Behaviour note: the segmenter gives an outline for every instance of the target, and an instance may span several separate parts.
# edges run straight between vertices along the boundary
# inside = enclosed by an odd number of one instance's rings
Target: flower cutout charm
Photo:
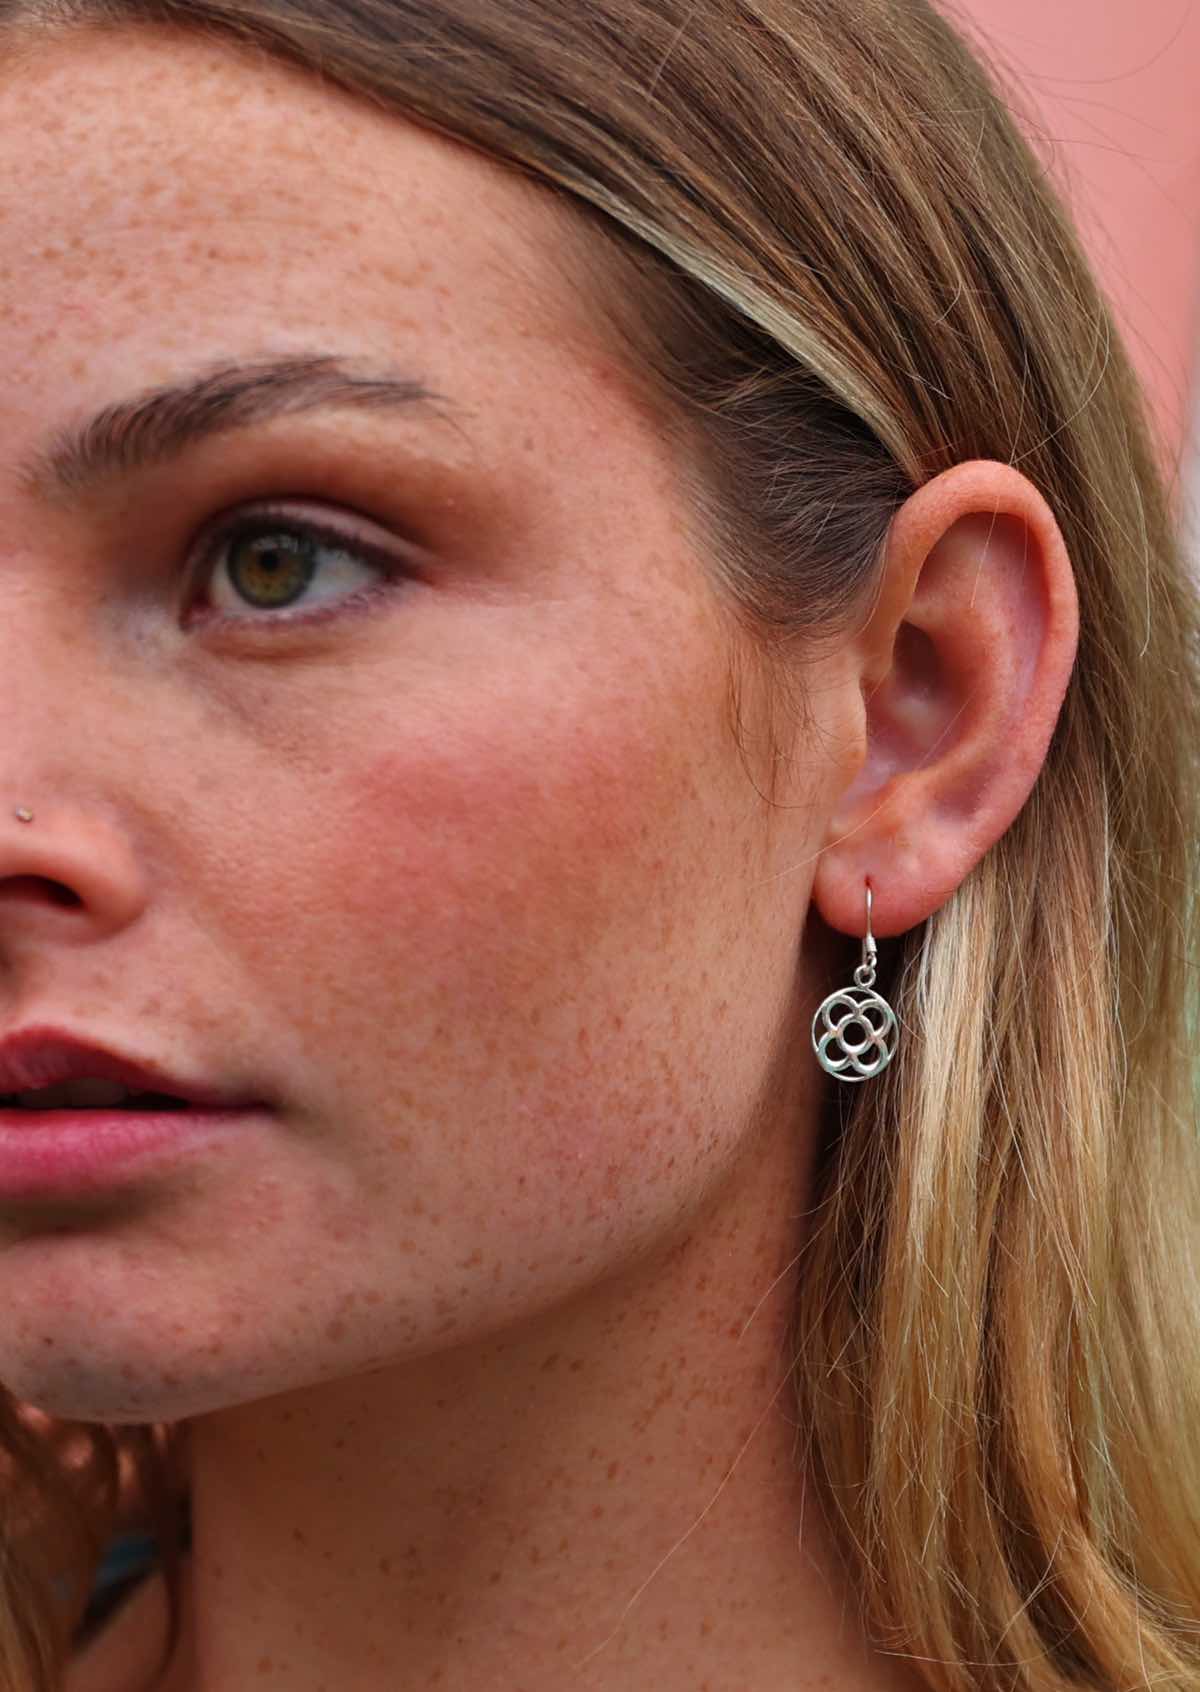
[[[874,1076],[884,1069],[894,1056],[898,1041],[898,1026],[895,1014],[886,1000],[868,987],[859,985],[840,989],[829,995],[818,1008],[813,1020],[812,1037],[820,1065],[829,1073],[843,1080],[854,1082]]]

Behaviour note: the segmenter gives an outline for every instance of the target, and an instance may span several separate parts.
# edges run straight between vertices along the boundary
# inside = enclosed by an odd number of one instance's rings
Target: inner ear
[[[890,775],[915,768],[934,751],[961,702],[951,696],[949,675],[934,640],[916,624],[905,619],[894,636],[891,668],[867,698],[869,750],[855,787],[880,786]]]
[[[919,701],[929,701],[942,695],[945,685],[944,668],[933,640],[913,622],[906,620],[901,623],[894,640],[894,667],[905,689]]]

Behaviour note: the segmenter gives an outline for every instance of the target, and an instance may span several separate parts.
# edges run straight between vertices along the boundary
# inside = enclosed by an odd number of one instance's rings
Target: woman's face
[[[561,212],[541,191],[475,153],[282,67],[179,35],[142,31],[49,40],[0,81],[0,953],[3,1031],[47,1022],[272,1103],[233,1135],[51,1212],[3,1206],[4,1381],[44,1407],[117,1420],[193,1413],[461,1343],[560,1302],[685,1228],[746,1145],[770,1065],[795,1025],[796,958],[836,772],[813,756],[783,812],[769,812],[735,743],[727,700],[730,631],[685,531],[669,460],[557,260]],[[215,379],[240,391],[226,406],[175,401],[153,425],[131,424],[122,408]],[[338,382],[332,360],[356,378],[423,384],[436,404]],[[55,485],[47,448],[103,413]],[[222,428],[183,444],[175,423],[185,414]],[[250,377],[277,363],[292,371],[257,389]],[[814,747],[839,727],[830,698]],[[319,379],[296,377],[305,360],[331,360]]]

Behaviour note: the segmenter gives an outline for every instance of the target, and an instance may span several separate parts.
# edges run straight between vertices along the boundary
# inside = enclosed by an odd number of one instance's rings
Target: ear
[[[1027,799],[1044,761],[1074,664],[1078,639],[1078,605],[1073,572],[1061,532],[1047,503],[1027,477],[1000,461],[974,460],[955,466],[924,485],[901,507],[888,531],[879,597],[866,626],[852,638],[844,685],[859,690],[850,702],[856,774],[834,802],[811,896],[828,926],[848,934],[865,935],[867,879],[872,891],[871,930],[878,938],[902,933],[925,919],[944,902],[1012,822]]]

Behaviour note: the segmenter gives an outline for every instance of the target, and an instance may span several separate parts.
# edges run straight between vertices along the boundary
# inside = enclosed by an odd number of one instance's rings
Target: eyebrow
[[[176,459],[197,442],[285,415],[328,408],[348,408],[390,412],[432,413],[456,427],[452,402],[417,379],[392,369],[356,371],[334,354],[319,354],[221,364],[191,380],[154,387],[103,408],[85,421],[55,430],[47,446],[18,466],[18,482],[25,492],[47,504],[78,503],[97,486]]]

